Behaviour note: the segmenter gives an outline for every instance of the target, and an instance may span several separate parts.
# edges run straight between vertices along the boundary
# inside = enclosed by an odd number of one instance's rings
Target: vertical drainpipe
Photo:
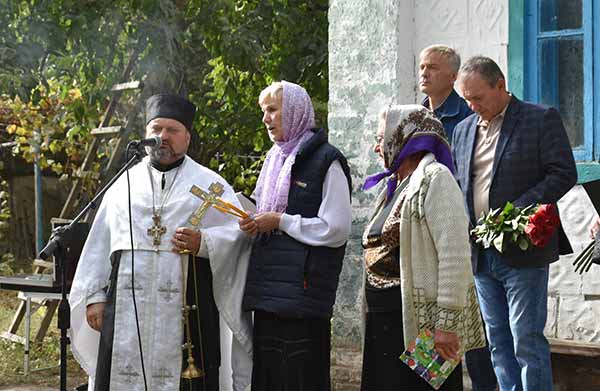
[[[43,219],[42,196],[42,176],[40,164],[40,156],[41,134],[40,130],[36,129],[34,132],[34,146],[33,144],[34,152],[34,173],[35,213],[35,223],[36,245],[36,258],[44,245],[43,230]]]

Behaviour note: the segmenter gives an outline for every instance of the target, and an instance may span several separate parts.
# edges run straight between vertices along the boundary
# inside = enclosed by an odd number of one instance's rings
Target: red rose
[[[537,247],[543,247],[548,244],[549,241],[552,236],[553,230],[542,229],[538,229],[535,225],[530,231],[528,235],[532,244]]]
[[[531,222],[531,218],[530,221],[525,228],[524,231],[530,238],[532,237],[536,237],[540,234],[537,232],[539,231],[538,226]]]
[[[539,247],[543,247],[547,245],[553,234],[555,229],[560,223],[560,222],[556,208],[553,204],[545,204],[538,207],[535,213],[530,216],[528,224],[524,231],[528,236],[533,245]]]
[[[558,227],[560,224],[560,219],[558,214],[557,209],[554,205],[551,206],[553,206],[551,211],[547,217],[547,220],[549,224],[553,227]]]
[[[529,217],[529,223],[534,225],[536,226],[540,226],[544,225],[545,221],[544,213],[540,211],[541,207],[539,207],[537,211]]]
[[[544,204],[538,208],[533,216],[531,216],[530,221],[533,219],[535,224],[542,224],[547,225],[552,228],[557,227],[560,223],[560,221],[556,207],[552,204]]]

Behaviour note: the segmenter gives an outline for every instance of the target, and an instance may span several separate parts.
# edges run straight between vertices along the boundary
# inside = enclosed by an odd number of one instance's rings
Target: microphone
[[[160,147],[162,143],[162,141],[161,137],[156,135],[151,137],[140,140],[134,140],[129,143],[136,148],[149,147],[152,149],[156,149]]]

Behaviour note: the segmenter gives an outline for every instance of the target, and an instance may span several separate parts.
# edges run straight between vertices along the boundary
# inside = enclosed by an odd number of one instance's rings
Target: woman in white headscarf
[[[256,235],[248,271],[243,309],[254,311],[254,345],[252,391],[330,391],[330,323],[340,271],[351,226],[350,177],[346,159],[337,149],[328,143],[325,131],[314,128],[314,114],[310,97],[301,86],[284,81],[270,85],[260,94],[259,103],[263,113],[263,122],[273,143],[262,168],[254,194],[259,213],[240,222],[240,228],[252,235]]]
[[[365,296],[367,305],[362,386],[363,391],[388,391],[404,389],[414,391],[434,389],[398,358],[419,333],[427,329],[434,333],[435,349],[445,359],[460,359],[461,352],[485,345],[471,267],[467,217],[461,192],[452,174],[453,166],[450,150],[442,124],[424,107],[416,105],[391,106],[382,111],[374,150],[383,160],[386,170],[367,179],[364,189],[370,188],[389,176],[388,184],[377,200],[374,213],[364,231],[363,242],[366,275]],[[442,386],[441,390],[462,390],[462,376],[459,364]]]

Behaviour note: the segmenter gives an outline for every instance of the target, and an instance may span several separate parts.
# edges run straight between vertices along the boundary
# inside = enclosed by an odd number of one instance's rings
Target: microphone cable
[[[131,248],[131,290],[133,302],[135,317],[138,341],[141,362],[141,366],[144,383],[144,387],[145,391],[148,391],[146,375],[143,354],[141,336],[135,292],[134,263],[135,256],[134,255],[134,244],[132,228],[132,219],[131,196],[131,189],[129,172],[129,168],[126,172],[127,182],[128,206],[129,224],[129,228]],[[126,157],[129,156],[131,145],[127,145],[126,153]]]

